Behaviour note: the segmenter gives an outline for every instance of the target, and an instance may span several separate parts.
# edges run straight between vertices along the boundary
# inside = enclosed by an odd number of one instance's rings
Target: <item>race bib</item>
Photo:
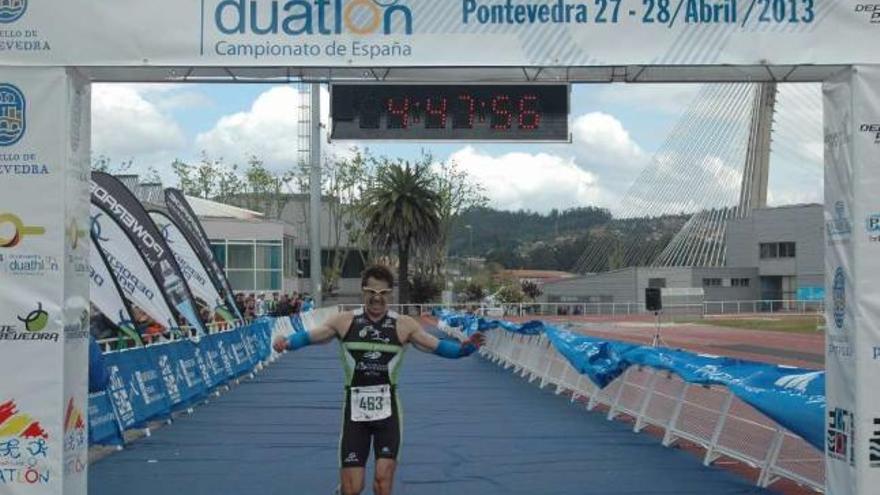
[[[378,385],[380,386],[358,387],[351,387],[351,420],[354,422],[365,422],[382,420],[388,418],[392,415],[391,394],[391,389],[390,385]]]

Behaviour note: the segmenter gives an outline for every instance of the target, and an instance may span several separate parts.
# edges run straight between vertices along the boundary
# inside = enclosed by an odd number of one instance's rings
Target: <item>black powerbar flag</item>
[[[198,315],[194,299],[170,248],[145,209],[132,192],[127,189],[125,185],[111,175],[100,172],[92,172],[90,186],[91,202],[111,218],[123,229],[142,257],[168,304],[178,317],[182,316],[187,322],[201,334],[207,334],[206,329]]]
[[[209,276],[218,293],[223,297],[229,310],[240,320],[244,320],[235,303],[233,292],[224,271],[215,258],[206,234],[200,222],[182,192],[178,189],[168,188],[165,192],[165,201],[170,216],[195,252],[206,269]]]

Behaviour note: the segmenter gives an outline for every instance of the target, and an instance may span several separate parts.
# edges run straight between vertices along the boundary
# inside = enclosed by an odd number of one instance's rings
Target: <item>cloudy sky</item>
[[[492,206],[501,209],[527,209],[544,212],[554,208],[596,205],[615,209],[640,172],[646,167],[700,90],[700,85],[657,84],[653,85],[595,84],[572,87],[572,142],[568,144],[543,144],[429,143],[405,144],[336,142],[325,146],[328,152],[342,153],[353,144],[368,146],[374,154],[415,158],[424,150],[441,159],[453,159],[486,189]],[[167,85],[97,84],[93,86],[93,155],[109,157],[114,163],[131,160],[134,174],[155,167],[167,185],[177,185],[169,164],[176,158],[195,164],[203,153],[230,163],[245,164],[248,156],[257,155],[276,172],[290,168],[297,160],[297,127],[299,98],[295,85]],[[770,204],[822,201],[822,148],[821,103],[819,85],[785,85],[780,87],[771,160]],[[322,105],[326,113],[328,98],[324,93]]]

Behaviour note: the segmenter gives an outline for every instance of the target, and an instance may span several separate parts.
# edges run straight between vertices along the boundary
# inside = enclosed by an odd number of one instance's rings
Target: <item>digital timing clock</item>
[[[569,85],[529,84],[510,85],[504,84],[406,85],[390,84],[334,84],[331,91],[332,139],[343,140],[418,140],[521,141],[569,141]]]

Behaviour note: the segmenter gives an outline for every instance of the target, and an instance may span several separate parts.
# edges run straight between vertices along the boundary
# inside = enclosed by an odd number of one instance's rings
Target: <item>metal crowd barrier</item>
[[[603,316],[646,315],[650,314],[642,302],[596,303],[573,302],[557,303],[537,303],[500,304],[493,306],[477,303],[446,304],[440,303],[396,304],[388,305],[392,310],[413,316],[430,313],[435,308],[464,312],[474,307],[479,315],[499,318],[506,316]],[[824,301],[802,300],[744,300],[740,301],[707,301],[687,303],[664,304],[664,313],[671,315],[694,316],[716,316],[762,314],[787,315],[823,315],[825,310]],[[341,304],[338,311],[345,311],[360,308],[361,304]]]
[[[628,416],[634,423],[634,432],[639,432],[649,426],[656,427],[663,432],[663,445],[669,447],[680,441],[688,441],[705,449],[704,464],[708,466],[723,456],[737,460],[759,470],[756,485],[766,487],[783,478],[788,479],[819,492],[824,491],[825,467],[823,454],[798,436],[791,433],[737,398],[724,387],[707,387],[686,383],[673,374],[648,368],[631,367],[621,376],[604,389],[600,389],[569,365],[545,336],[526,336],[499,330],[486,333],[487,341],[480,351],[485,358],[533,382],[537,381],[540,388],[551,385],[556,387],[556,394],[568,394],[572,403],[585,403],[587,411],[592,411],[601,406],[607,409],[607,420]],[[441,330],[457,338],[465,338],[462,332],[441,322]]]

